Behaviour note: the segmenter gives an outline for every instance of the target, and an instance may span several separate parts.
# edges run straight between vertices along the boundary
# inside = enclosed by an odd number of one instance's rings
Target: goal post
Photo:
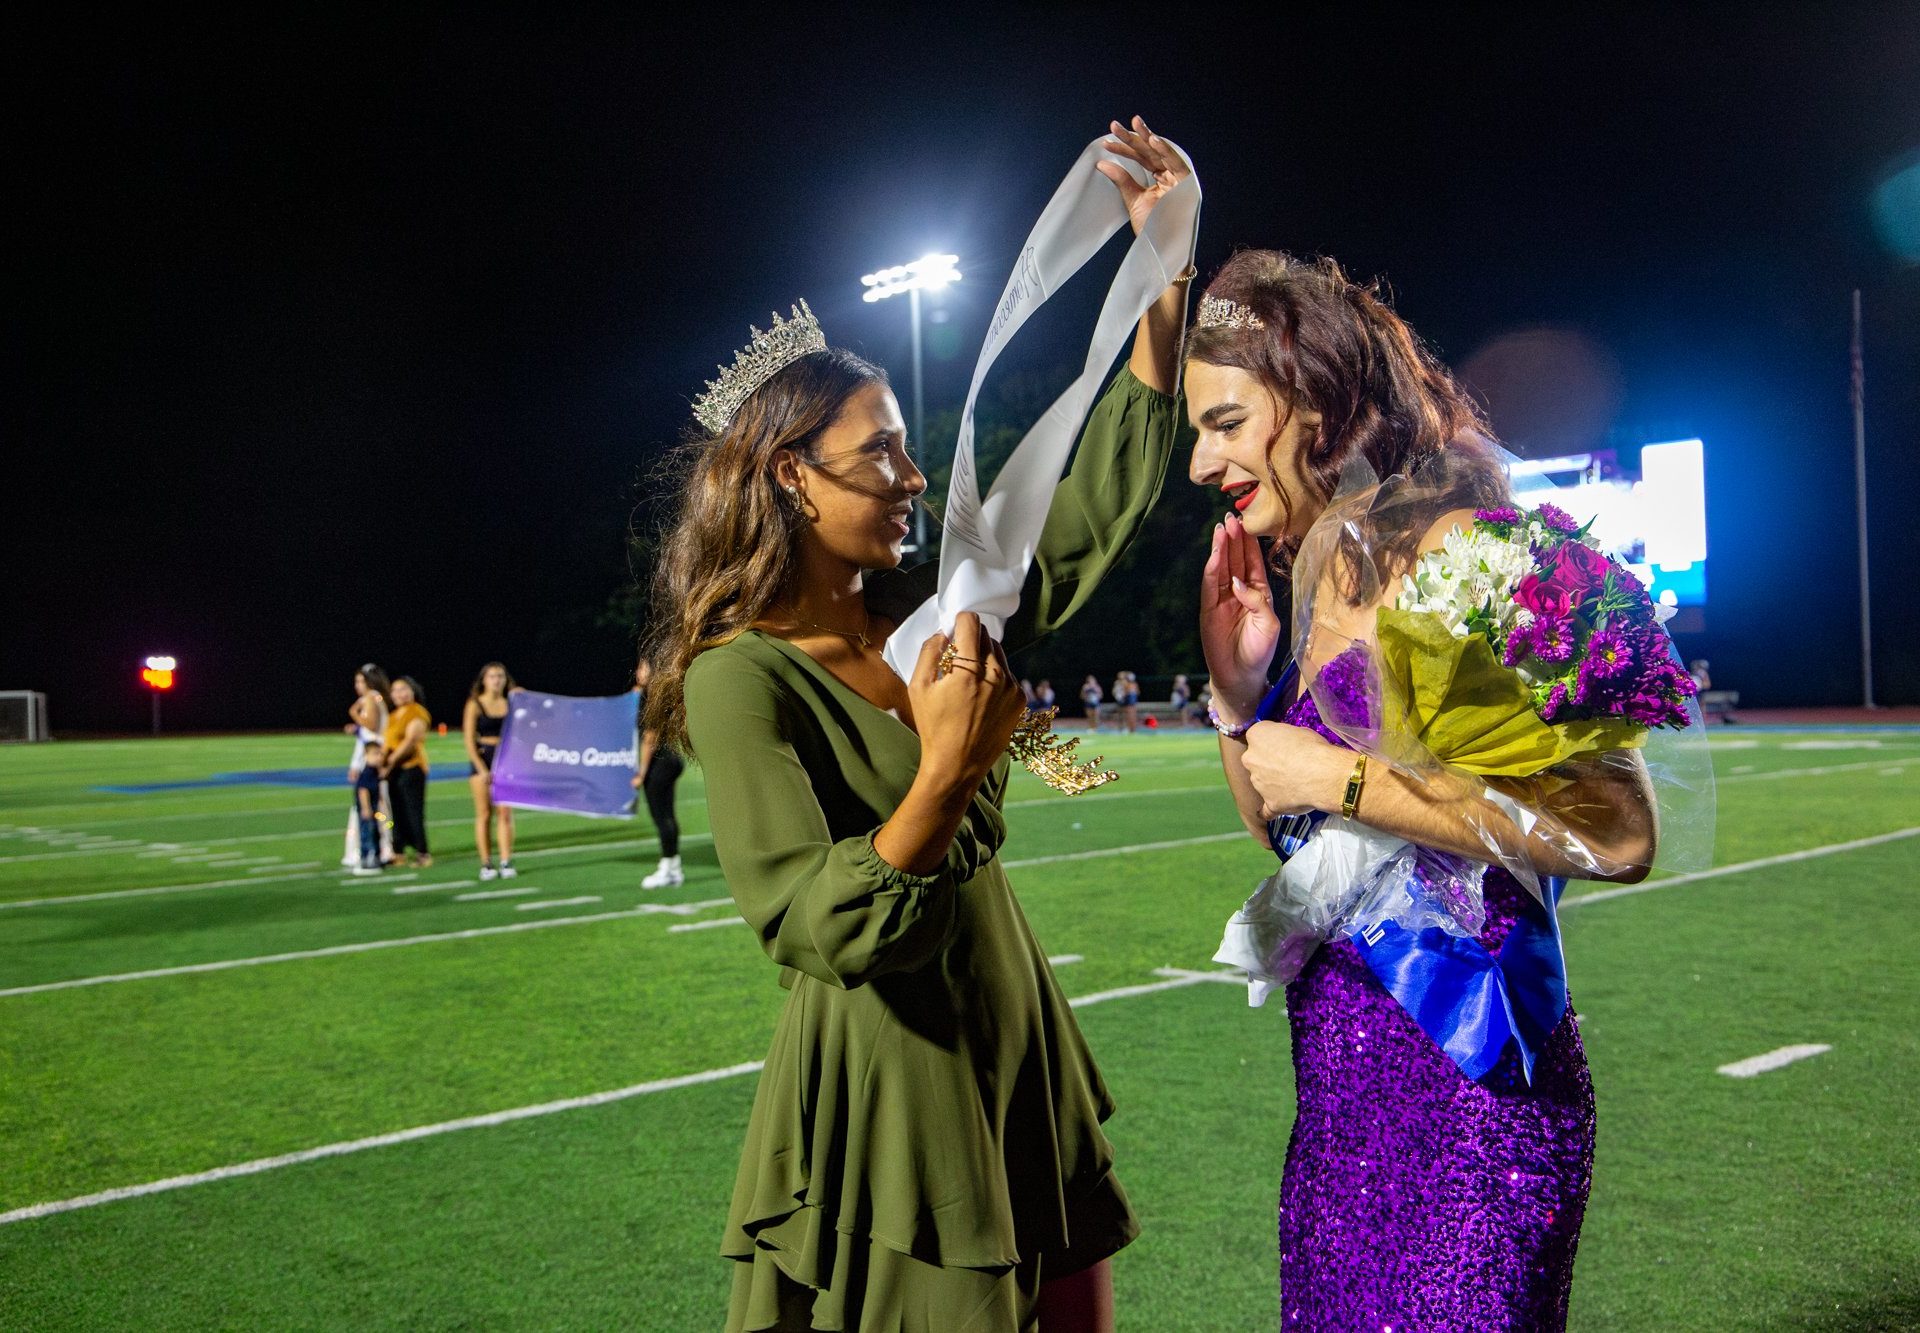
[[[38,742],[51,740],[48,724],[47,698],[43,692],[18,690],[0,690],[0,743]]]

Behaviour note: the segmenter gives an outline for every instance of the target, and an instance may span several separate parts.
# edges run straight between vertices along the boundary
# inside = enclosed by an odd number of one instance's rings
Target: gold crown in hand
[[[1028,712],[1017,725],[1008,745],[1008,753],[1050,787],[1070,796],[1082,794],[1117,779],[1119,775],[1113,771],[1100,769],[1101,758],[1097,756],[1088,763],[1076,763],[1074,753],[1080,738],[1063,739],[1051,731],[1058,710],[1052,706]]]

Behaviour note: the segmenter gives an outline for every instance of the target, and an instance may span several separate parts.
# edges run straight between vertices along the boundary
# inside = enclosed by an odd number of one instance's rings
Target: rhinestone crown
[[[1250,308],[1227,299],[1205,296],[1200,303],[1196,320],[1196,328],[1223,327],[1233,329],[1264,329],[1264,322]]]
[[[751,340],[748,346],[737,351],[732,368],[720,367],[720,379],[707,382],[707,391],[693,401],[693,415],[710,434],[719,435],[726,427],[741,404],[778,372],[803,356],[828,348],[824,333],[804,298],[789,310],[792,318],[785,320],[775,311],[772,316],[772,326],[766,333],[750,325]]]

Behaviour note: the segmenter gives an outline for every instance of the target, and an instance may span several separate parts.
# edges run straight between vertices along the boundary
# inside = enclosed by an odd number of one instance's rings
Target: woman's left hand
[[[1192,173],[1186,162],[1168,141],[1153,133],[1140,116],[1134,116],[1131,129],[1116,121],[1110,122],[1110,136],[1104,146],[1113,153],[1137,163],[1148,172],[1152,184],[1143,187],[1127,170],[1113,162],[1102,161],[1095,168],[1114,182],[1128,211],[1133,231],[1138,235],[1157,202]]]
[[[1266,819],[1318,810],[1336,810],[1354,757],[1309,729],[1273,722],[1260,722],[1247,731],[1244,763],[1250,779],[1263,804],[1262,815]]]

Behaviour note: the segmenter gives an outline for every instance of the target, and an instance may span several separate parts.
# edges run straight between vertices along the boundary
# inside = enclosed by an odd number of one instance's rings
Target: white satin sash
[[[884,647],[885,658],[903,678],[910,675],[921,644],[937,630],[950,630],[961,611],[976,612],[990,635],[999,638],[1015,609],[1055,491],[1080,429],[1110,367],[1140,319],[1174,279],[1193,264],[1202,189],[1186,154],[1175,145],[1190,174],[1160,199],[1128,249],[1103,303],[1081,374],[1028,431],[1000,471],[983,501],[979,493],[974,451],[975,409],[981,386],[999,354],[1028,319],[1130,220],[1116,188],[1094,165],[1103,158],[1138,176],[1136,165],[1103,149],[1104,135],[1084,149],[1033,227],[1001,298],[976,366],[960,423],[944,521],[938,591],[899,626]]]

